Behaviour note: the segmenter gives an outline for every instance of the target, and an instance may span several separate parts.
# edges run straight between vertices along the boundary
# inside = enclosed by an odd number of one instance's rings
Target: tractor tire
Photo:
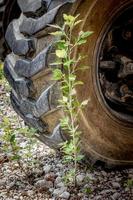
[[[49,33],[55,31],[47,25],[52,24],[62,24],[62,13],[68,13],[75,15],[80,13],[80,18],[84,20],[81,25],[76,29],[75,34],[81,30],[87,31],[89,29],[95,33],[89,38],[87,43],[82,47],[78,48],[75,52],[76,56],[77,51],[87,56],[81,65],[90,66],[88,71],[77,73],[78,79],[84,81],[84,86],[76,89],[79,100],[91,99],[86,107],[80,114],[80,127],[82,131],[81,140],[81,147],[83,151],[92,162],[95,163],[99,161],[104,163],[106,167],[119,166],[133,166],[133,115],[129,121],[115,115],[109,110],[101,96],[102,96],[97,83],[97,78],[96,71],[98,63],[98,54],[102,39],[105,32],[117,13],[128,6],[133,5],[133,1],[121,0],[112,0],[108,1],[104,0],[99,1],[77,0],[48,0],[44,1],[38,0],[17,0],[22,12],[20,18],[12,21],[9,25],[6,32],[6,40],[12,52],[6,57],[4,69],[5,75],[12,88],[11,97],[11,102],[14,109],[24,120],[29,125],[39,130],[38,139],[52,148],[58,149],[60,143],[67,139],[67,137],[63,132],[60,127],[59,119],[63,116],[63,112],[57,107],[60,94],[59,84],[52,80],[52,72],[50,65],[55,59],[53,52],[55,48],[54,46],[56,38],[50,35]]]

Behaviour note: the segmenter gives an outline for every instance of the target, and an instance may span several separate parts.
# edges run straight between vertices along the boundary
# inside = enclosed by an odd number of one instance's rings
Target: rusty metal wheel
[[[90,30],[95,32],[89,39],[87,44],[83,47],[81,47],[75,51],[75,56],[78,50],[82,54],[87,55],[84,61],[81,65],[90,66],[89,70],[76,75],[79,79],[84,81],[85,85],[81,88],[77,88],[77,94],[80,100],[90,99],[86,109],[80,113],[80,126],[83,133],[81,138],[82,144],[82,149],[91,160],[94,163],[100,160],[108,166],[127,165],[133,165],[133,120],[132,89],[133,85],[132,80],[132,58],[130,50],[132,43],[125,51],[127,55],[123,54],[121,41],[119,33],[124,41],[132,40],[132,31],[125,28],[128,22],[132,28],[132,14],[128,15],[127,9],[132,7],[133,0],[112,0],[108,1],[104,0],[85,1],[77,0],[54,1],[50,0],[44,1],[39,0],[37,5],[35,0],[28,1],[18,0],[22,13],[19,19],[12,22],[8,27],[6,34],[6,38],[12,52],[6,59],[5,64],[5,74],[13,89],[11,96],[12,105],[16,111],[28,124],[37,128],[40,132],[39,139],[53,148],[57,148],[59,143],[66,138],[59,125],[59,119],[62,113],[57,107],[59,95],[59,88],[58,83],[51,81],[51,70],[49,66],[50,62],[54,59],[51,53],[54,51],[54,38],[48,34],[53,30],[47,26],[50,23],[62,23],[62,12],[68,12],[74,15],[79,14],[83,21],[79,28],[75,32],[82,30]]]

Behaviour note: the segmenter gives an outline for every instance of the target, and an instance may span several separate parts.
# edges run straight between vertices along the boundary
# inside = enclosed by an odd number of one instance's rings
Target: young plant
[[[2,80],[4,76],[3,71],[3,64],[1,60],[0,61],[0,83],[1,81]]]
[[[82,31],[75,36],[73,33],[76,26],[82,22],[82,20],[78,20],[79,14],[75,18],[74,16],[63,14],[64,21],[64,25],[61,27],[57,25],[51,25],[58,30],[50,34],[61,38],[57,42],[57,47],[56,51],[57,61],[56,63],[52,63],[53,66],[58,66],[53,71],[53,79],[60,82],[60,86],[62,95],[61,99],[59,101],[59,106],[64,112],[65,117],[59,120],[63,131],[68,132],[70,136],[70,140],[63,143],[62,145],[62,149],[64,153],[64,158],[65,162],[74,162],[74,170],[72,170],[72,173],[70,171],[68,176],[70,181],[70,174],[72,174],[74,183],[76,185],[77,166],[78,162],[83,158],[80,148],[80,138],[81,132],[79,128],[79,124],[78,119],[80,110],[84,108],[87,104],[89,100],[85,100],[82,102],[80,102],[77,97],[76,88],[84,84],[81,80],[77,80],[77,71],[84,70],[89,67],[82,66],[82,68],[79,64],[85,57],[79,54],[78,53],[77,57],[74,56],[74,52],[77,47],[87,43],[87,38],[93,33],[89,31],[86,32]]]
[[[126,188],[132,189],[133,187],[133,179],[128,179],[124,185]]]
[[[15,125],[17,120],[16,116],[13,116],[12,120],[7,117],[3,117],[2,122],[0,125],[0,129],[1,129],[3,133],[0,136],[0,141],[2,142],[1,147],[4,153],[6,154],[7,158],[12,165],[13,160],[14,161],[17,162],[18,166],[22,172],[23,172],[27,175],[26,169],[25,168],[24,164],[25,162],[28,167],[28,168],[32,169],[33,165],[33,163],[32,152],[34,147],[37,142],[35,138],[34,139],[35,131],[36,130],[25,127],[17,126]],[[23,135],[24,144],[23,146],[22,137]],[[0,115],[1,116],[2,116],[1,112]],[[20,134],[22,135],[20,138]]]

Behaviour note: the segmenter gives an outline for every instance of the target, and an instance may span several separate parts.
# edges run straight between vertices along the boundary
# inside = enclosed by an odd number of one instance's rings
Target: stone
[[[64,183],[62,182],[61,182],[56,185],[54,185],[58,188],[65,187]]]
[[[10,183],[6,185],[6,189],[8,190],[12,189],[15,185],[15,181],[14,181],[10,182]]]
[[[102,172],[101,171],[102,175],[106,177],[107,176],[107,172],[103,171]]]
[[[93,174],[89,173],[87,173],[86,177],[90,180],[92,180],[90,181],[96,180],[96,179]]]
[[[59,197],[62,193],[66,191],[68,189],[65,187],[60,187],[62,188],[58,188],[53,191],[53,196],[55,197]]]
[[[59,176],[58,176],[55,181],[55,185],[60,184],[62,182],[62,178]]]
[[[54,192],[54,188],[49,188],[49,192],[52,193]]]
[[[95,200],[101,200],[103,198],[101,197],[103,196],[99,195],[95,197]]]
[[[64,168],[63,167],[63,165],[61,164],[57,164],[56,167],[60,169]]]
[[[0,187],[1,187],[5,186],[6,182],[6,180],[5,179],[1,179],[0,182]]]
[[[118,200],[120,195],[120,194],[116,192],[117,193],[115,193],[111,196],[112,200]]]
[[[113,182],[111,183],[113,187],[113,188],[117,189],[121,187],[119,183],[117,182]]]
[[[47,165],[43,167],[43,172],[44,170],[45,174],[49,173],[51,171],[52,167],[51,165]]]
[[[32,196],[34,195],[34,191],[30,190],[28,190],[27,193],[27,195],[31,197]]]
[[[82,185],[85,178],[85,175],[81,174],[79,174],[79,176],[78,174],[76,178],[77,184],[78,185]]]
[[[48,173],[45,175],[45,180],[53,182],[55,181],[56,175],[52,172]]]
[[[48,189],[53,187],[53,183],[51,181],[47,181],[44,179],[45,180],[40,180],[35,183],[35,187],[36,187],[40,189]]]
[[[69,199],[70,195],[70,193],[66,191],[62,193],[59,197],[63,199]]]

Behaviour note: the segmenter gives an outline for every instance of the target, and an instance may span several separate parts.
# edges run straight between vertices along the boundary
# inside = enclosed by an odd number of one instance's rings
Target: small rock
[[[56,177],[56,175],[55,174],[51,172],[51,173],[46,174],[45,176],[45,180],[54,182]]]
[[[56,185],[54,185],[58,188],[65,187],[64,183],[62,182],[61,182]]]
[[[116,177],[116,181],[119,182],[121,181],[121,177]]]
[[[56,167],[60,169],[64,168],[63,167],[63,165],[61,164],[57,164]]]
[[[65,199],[69,199],[70,195],[70,193],[66,191],[62,193],[59,197]]]
[[[53,183],[51,181],[47,181],[44,179],[45,180],[40,180],[35,183],[35,185],[37,188],[44,189],[48,189],[52,187],[53,187]]]
[[[6,180],[4,179],[2,180],[0,180],[0,187],[4,186],[6,184]]]
[[[116,189],[121,187],[119,183],[115,182],[110,183],[112,184],[113,188],[117,188]]]
[[[34,169],[34,174],[36,174],[36,176],[41,176],[43,173],[43,171],[38,169]]]
[[[82,193],[78,193],[78,197],[83,197],[84,194]]]
[[[7,188],[8,190],[14,187],[15,185],[15,181],[14,181],[10,183],[6,186],[6,190]]]
[[[89,173],[88,172],[86,176],[89,180],[93,180],[91,181],[95,180],[96,180],[96,179],[93,174]]]
[[[54,192],[54,188],[49,188],[49,192],[52,193]]]
[[[56,185],[62,182],[62,178],[59,176],[58,176],[55,181],[55,185]]]
[[[77,184],[78,185],[80,185],[78,186],[82,185],[85,178],[85,175],[81,174],[79,176],[78,174],[76,178]]]
[[[133,179],[133,173],[131,174],[129,174],[128,177],[129,179]]]
[[[103,171],[102,172],[101,171],[102,175],[106,177],[107,176],[107,172]]]
[[[127,187],[125,188],[125,192],[129,192],[130,189]]]
[[[103,196],[99,195],[95,197],[95,200],[101,200],[103,198],[101,197]]]
[[[46,174],[50,172],[52,168],[51,165],[47,165],[43,167],[43,170],[45,173]]]
[[[61,187],[63,188],[58,188],[53,191],[53,196],[55,197],[59,197],[62,193],[66,191],[68,189],[65,187]]]
[[[101,190],[100,195],[102,194],[106,194],[115,192],[115,190],[110,189],[106,189],[102,191]]]
[[[44,187],[46,184],[46,180],[40,180],[36,182],[35,185],[37,188]]]
[[[115,193],[111,196],[112,200],[118,200],[118,199],[120,195],[120,194],[116,192],[117,193]]]
[[[30,190],[28,190],[27,193],[27,195],[31,197],[32,196],[34,195],[34,191]]]

